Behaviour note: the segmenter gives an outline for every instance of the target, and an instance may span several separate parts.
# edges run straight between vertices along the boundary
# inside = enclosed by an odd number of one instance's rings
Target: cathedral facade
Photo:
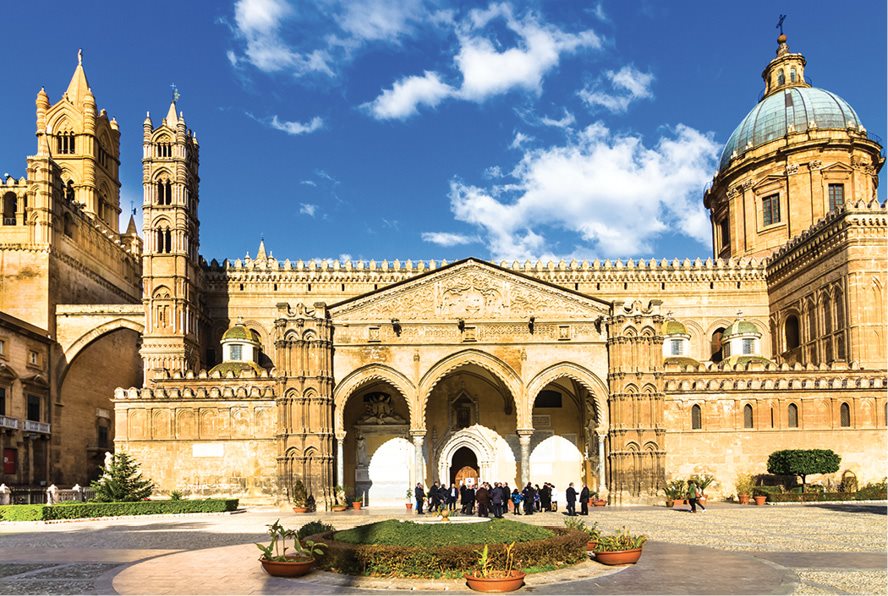
[[[4,482],[85,482],[102,440],[134,455],[162,492],[237,496],[248,502],[286,502],[296,480],[302,480],[320,504],[330,504],[335,485],[372,505],[398,504],[415,483],[504,480],[511,484],[584,482],[614,502],[649,502],[672,477],[709,472],[720,481],[713,492],[730,495],[738,473],[764,473],[768,453],[785,447],[831,448],[842,456],[841,474],[866,483],[884,478],[886,442],[886,208],[875,200],[883,149],[841,97],[808,84],[803,55],[792,52],[781,34],[776,56],[764,69],[765,95],[729,138],[717,173],[702,200],[711,214],[714,253],[711,259],[489,263],[472,257],[455,262],[280,260],[261,243],[254,258],[206,262],[199,254],[199,145],[174,102],[158,124],[147,117],[143,125],[143,232],[116,230],[119,201],[117,124],[97,108],[80,64],[63,99],[51,106],[44,91],[37,98],[38,153],[28,159],[28,178],[4,180],[4,201],[3,252],[0,309],[45,332],[52,343],[45,376],[45,434],[2,427],[4,453],[44,440],[45,479],[18,469]],[[10,381],[5,413],[29,415],[9,397],[25,378],[0,356]],[[123,356],[124,368],[102,365],[111,353]]]

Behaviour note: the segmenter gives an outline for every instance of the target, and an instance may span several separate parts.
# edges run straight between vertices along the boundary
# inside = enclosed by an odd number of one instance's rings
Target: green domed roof
[[[785,89],[771,94],[761,100],[748,114],[728,139],[722,154],[719,169],[723,170],[729,165],[732,159],[742,156],[745,152],[785,136],[788,132],[803,133],[815,128],[819,129],[844,130],[849,129],[860,130],[862,125],[855,111],[844,99],[830,92],[819,88],[798,86]]]
[[[689,335],[685,325],[678,321],[671,319],[667,320],[664,326],[664,335],[668,336],[671,335]]]
[[[241,340],[259,343],[259,338],[256,333],[246,327],[239,322],[227,330],[222,337],[222,341],[231,340]]]
[[[751,322],[746,320],[738,319],[733,322],[730,326],[726,328],[721,337],[724,339],[740,335],[755,335],[761,338],[761,333],[756,325]]]
[[[236,376],[241,374],[243,372],[251,372],[259,375],[263,370],[259,365],[251,361],[226,361],[215,366],[207,373],[211,375],[216,372],[220,372],[224,376],[231,372],[233,372]]]

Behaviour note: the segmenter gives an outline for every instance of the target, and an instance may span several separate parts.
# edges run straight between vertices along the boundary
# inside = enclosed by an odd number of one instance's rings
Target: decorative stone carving
[[[785,169],[786,176],[787,175],[793,175],[797,173],[799,169],[799,165],[797,164],[788,164]]]
[[[357,424],[363,425],[376,424],[406,424],[406,420],[394,412],[391,396],[389,394],[381,392],[375,392],[365,396],[365,414],[358,420]]]
[[[389,320],[393,318],[417,320],[469,318],[483,320],[509,319],[514,320],[549,314],[553,315],[594,316],[606,314],[606,307],[593,299],[584,298],[543,283],[513,275],[481,262],[470,260],[438,274],[425,277],[331,309],[333,316],[338,320]]]
[[[818,160],[812,160],[809,164],[809,168],[812,170],[816,170],[821,168],[822,164],[822,161]]]

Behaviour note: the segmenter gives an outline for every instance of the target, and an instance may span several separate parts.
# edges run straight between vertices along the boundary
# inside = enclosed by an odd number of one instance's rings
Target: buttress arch
[[[412,382],[405,375],[390,367],[375,363],[354,370],[335,386],[333,395],[334,407],[334,429],[337,434],[344,432],[344,412],[348,400],[358,389],[372,382],[383,381],[390,384],[401,393],[407,404],[411,421],[411,429],[416,425],[415,420],[422,421],[416,414],[416,390]]]
[[[608,391],[606,386],[597,375],[582,366],[569,362],[561,362],[548,367],[536,375],[527,385],[526,396],[527,420],[531,420],[533,403],[537,395],[549,384],[563,378],[569,378],[575,381],[587,389],[592,397],[597,415],[597,424],[595,429],[598,434],[606,434],[609,427],[608,402]]]
[[[519,375],[507,364],[498,358],[485,352],[475,349],[468,349],[450,355],[440,360],[429,369],[421,379],[417,395],[418,405],[416,418],[424,429],[424,423],[427,401],[434,387],[449,374],[466,365],[475,365],[486,370],[503,383],[505,387],[510,393],[515,406],[517,422],[517,428],[530,428],[530,419],[526,413],[526,408],[522,407],[524,396],[523,386]],[[410,416],[414,418],[412,411]]]

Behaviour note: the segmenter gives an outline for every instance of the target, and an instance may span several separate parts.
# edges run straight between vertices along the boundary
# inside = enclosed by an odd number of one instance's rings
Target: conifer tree
[[[107,460],[105,465],[100,467],[101,475],[99,479],[90,484],[95,491],[94,501],[105,502],[117,502],[140,501],[150,496],[154,488],[154,482],[143,478],[136,460],[124,452],[115,453]]]

